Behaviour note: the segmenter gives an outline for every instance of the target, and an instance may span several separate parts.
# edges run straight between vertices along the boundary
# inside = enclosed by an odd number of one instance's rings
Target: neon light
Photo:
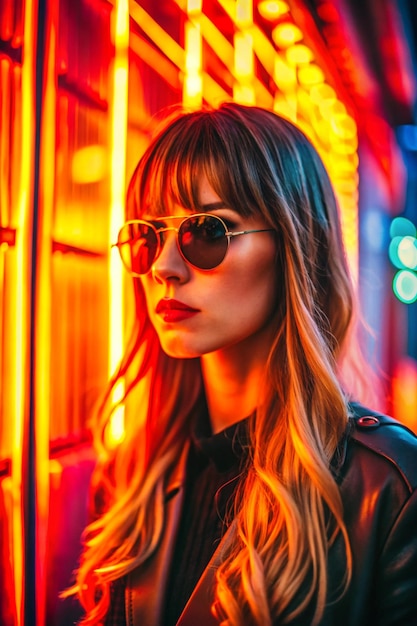
[[[272,38],[276,45],[280,48],[285,48],[302,40],[303,36],[302,31],[294,24],[290,22],[285,22],[276,26],[272,32]]]
[[[404,267],[410,269],[417,269],[417,238],[409,236],[404,236],[401,240],[398,247],[398,256]]]
[[[323,103],[328,102],[332,103],[336,101],[336,94],[333,88],[328,85],[329,84],[322,84],[313,86],[310,90],[310,95],[311,99],[315,104],[319,105]]]
[[[136,1],[130,0],[129,5],[130,14],[132,18],[140,27],[157,47],[183,72],[185,58],[184,49],[171,37],[165,31]]]
[[[103,179],[107,172],[107,155],[104,146],[98,145],[90,145],[79,149],[74,153],[71,166],[73,181],[79,184],[83,184],[97,182]]]
[[[393,290],[398,299],[404,303],[409,304],[413,303],[417,301],[417,275],[412,271],[403,269],[396,273],[393,282]]]
[[[111,148],[111,170],[110,193],[111,199],[109,245],[116,241],[118,231],[124,219],[126,164],[128,81],[129,20],[129,5],[128,0],[117,0],[114,6],[112,17],[114,21],[114,38],[115,54],[113,62],[113,90],[111,112],[112,141]],[[109,264],[109,355],[108,362],[109,376],[113,373],[122,356],[124,344],[123,326],[124,322],[124,308],[123,271],[116,249],[112,248],[110,253]],[[114,431],[120,435],[124,430],[123,413],[119,412],[117,416],[118,423],[114,427]],[[116,403],[123,393],[123,388],[121,388],[113,399]]]
[[[200,24],[198,20],[194,18],[193,21],[187,21],[184,28],[185,44],[185,71],[183,93],[183,103],[186,107],[193,108],[198,108],[202,103],[203,91],[202,70],[202,40]]]
[[[288,62],[294,65],[298,65],[308,63],[314,59],[314,55],[311,49],[307,46],[303,44],[295,44],[286,49],[286,55]]]
[[[344,113],[338,113],[333,116],[331,120],[331,127],[334,133],[339,137],[344,140],[351,140],[356,138],[357,134],[356,122],[348,114]]]
[[[398,361],[395,366],[394,375],[392,379],[393,412],[393,416],[410,428],[417,434],[417,361],[411,357],[405,356]]]
[[[189,15],[195,13],[201,13],[202,9],[202,0],[187,0],[187,12]]]
[[[258,6],[258,10],[261,16],[265,19],[273,21],[284,15],[290,11],[288,3],[281,0],[265,0],[260,2]]]
[[[400,236],[404,236],[409,235],[413,237],[417,237],[417,230],[415,225],[411,221],[406,218],[402,217],[397,217],[392,220],[390,227],[390,237]]]
[[[253,79],[254,69],[253,44],[253,37],[248,33],[237,33],[234,38],[235,50],[235,75],[238,80],[246,81],[250,81]]]
[[[275,55],[274,73],[273,77],[274,81],[277,86],[279,90],[285,93],[294,91],[296,87],[297,83],[297,77],[295,67],[288,64],[284,57],[278,54]]]
[[[240,31],[236,32],[234,36],[234,75],[236,79],[233,89],[233,96],[234,100],[243,104],[256,104],[256,95],[254,83],[254,51],[252,31],[253,21],[253,7],[252,0],[236,0],[235,9],[235,22]]]
[[[201,34],[199,25],[194,23],[188,22],[185,26],[186,51],[185,64],[186,73],[195,74],[200,72],[202,63],[201,62],[202,53],[201,48]]]
[[[303,86],[310,87],[324,82],[324,74],[321,68],[312,63],[305,66],[300,67],[298,71],[298,80]]]
[[[252,25],[253,21],[253,11],[252,0],[236,0],[236,24],[242,28],[246,28]]]
[[[146,63],[168,83],[175,89],[180,89],[179,75],[177,66],[169,60],[166,57],[161,51],[152,45],[142,36],[137,33],[130,32],[130,48],[142,61]]]
[[[16,241],[16,272],[15,291],[10,301],[15,310],[15,326],[11,328],[12,335],[11,340],[15,347],[14,360],[11,364],[14,371],[11,378],[13,405],[10,410],[14,413],[11,421],[14,425],[12,457],[12,518],[14,575],[18,626],[23,625],[24,609],[24,573],[23,569],[24,557],[22,484],[22,463],[23,437],[25,424],[28,372],[28,360],[29,304],[28,299],[29,289],[30,237],[32,226],[30,206],[33,185],[32,166],[34,127],[34,111],[33,100],[35,91],[34,78],[35,49],[34,32],[36,23],[35,4],[33,0],[27,0],[24,15],[24,51],[21,72],[21,99],[20,172],[17,218]]]

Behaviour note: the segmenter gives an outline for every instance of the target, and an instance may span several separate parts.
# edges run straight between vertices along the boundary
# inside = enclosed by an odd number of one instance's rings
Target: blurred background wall
[[[132,309],[119,262],[109,251],[122,222],[126,182],[146,145],[158,110],[181,102],[190,108],[230,99],[272,108],[298,124],[316,145],[330,173],[340,203],[346,249],[359,293],[363,317],[374,334],[362,337],[364,350],[377,378],[372,387],[376,408],[390,413],[417,431],[417,248],[416,3],[411,0],[163,0],[2,0],[0,7],[0,609],[0,625],[71,625],[79,614],[76,604],[59,602],[57,593],[68,585],[79,554],[80,535],[87,517],[88,481],[94,461],[88,426],[89,415],[122,351]],[[122,415],[116,414],[110,435],[116,441],[123,433]]]

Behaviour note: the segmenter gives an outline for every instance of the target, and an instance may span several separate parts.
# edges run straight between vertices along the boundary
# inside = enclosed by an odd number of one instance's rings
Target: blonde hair
[[[250,425],[251,454],[235,505],[233,541],[217,573],[213,610],[222,624],[268,626],[278,617],[284,624],[313,605],[313,625],[318,623],[325,609],[328,586],[327,551],[337,535],[342,534],[346,550],[346,579],[339,582],[342,590],[350,583],[351,555],[339,490],[331,470],[331,461],[348,423],[348,403],[338,377],[338,358],[343,352],[352,319],[353,295],[343,244],[336,201],[327,173],[314,148],[298,128],[268,110],[226,102],[217,109],[176,114],[165,123],[144,154],[134,174],[128,192],[127,218],[136,218],[143,212],[168,213],[172,202],[198,212],[198,182],[202,173],[225,204],[244,215],[260,214],[277,235],[277,290],[276,333],[267,364],[266,393]],[[137,319],[130,345],[98,411],[94,437],[102,456],[94,476],[95,491],[105,503],[103,512],[85,531],[85,546],[75,586],[87,614],[82,624],[99,624],[109,607],[109,584],[141,565],[155,550],[164,527],[163,487],[185,444],[202,395],[201,374],[198,360],[175,360],[162,353],[156,334],[148,319],[140,280],[134,279]],[[127,417],[125,441],[114,451],[107,450],[104,433],[112,410],[112,390],[121,377],[126,381],[127,395],[145,380],[149,391],[134,414]],[[296,594],[307,585],[304,601],[294,607]]]

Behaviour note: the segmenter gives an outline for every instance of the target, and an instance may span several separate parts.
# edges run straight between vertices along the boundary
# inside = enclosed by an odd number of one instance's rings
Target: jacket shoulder
[[[378,412],[369,409],[357,403],[350,403],[351,414],[351,430],[349,436],[361,446],[384,458],[398,470],[411,492],[417,489],[417,435],[404,425],[393,418]]]

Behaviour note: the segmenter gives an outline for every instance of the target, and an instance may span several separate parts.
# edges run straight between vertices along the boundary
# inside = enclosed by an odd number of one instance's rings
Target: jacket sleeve
[[[380,557],[378,566],[377,587],[375,591],[377,596],[376,607],[378,613],[374,622],[380,626],[417,626],[417,490],[414,490],[400,512],[389,534]]]

